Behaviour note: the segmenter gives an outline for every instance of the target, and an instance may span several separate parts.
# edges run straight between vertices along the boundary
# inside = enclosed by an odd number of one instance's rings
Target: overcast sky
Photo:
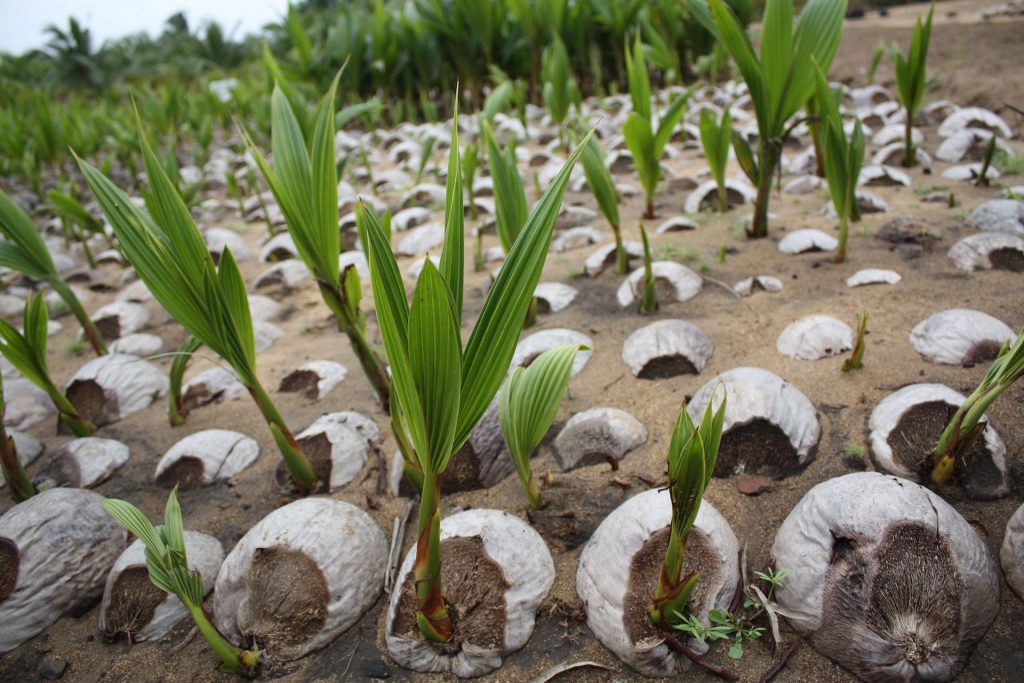
[[[159,33],[165,20],[177,11],[184,11],[193,30],[203,19],[216,19],[227,32],[235,29],[234,37],[257,31],[263,24],[276,19],[286,11],[288,0],[5,0],[0,0],[0,51],[18,54],[32,48],[42,47],[47,42],[42,29],[51,22],[65,29],[68,16],[74,16],[91,31],[96,50],[105,40],[144,30],[153,35]]]

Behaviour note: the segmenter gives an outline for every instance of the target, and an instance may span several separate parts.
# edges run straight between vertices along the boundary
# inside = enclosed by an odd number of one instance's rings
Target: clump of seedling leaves
[[[602,147],[596,136],[591,136],[581,155],[581,159],[587,183],[597,202],[599,208],[612,229],[616,247],[616,272],[620,275],[627,274],[629,265],[627,252],[623,244],[618,206],[621,199],[606,163]]]
[[[96,425],[82,416],[68,398],[59,390],[49,374],[46,355],[48,332],[48,313],[42,293],[37,293],[26,300],[23,317],[23,333],[5,320],[0,319],[0,353],[27,379],[44,391],[58,410],[60,421],[79,437],[91,436],[96,430]]]
[[[699,574],[693,571],[681,577],[687,537],[697,517],[703,496],[714,470],[720,444],[725,415],[726,401],[724,397],[717,411],[712,412],[712,401],[709,401],[699,426],[695,426],[684,405],[680,411],[669,446],[668,459],[668,485],[672,507],[669,539],[656,590],[648,607],[648,613],[653,623],[659,628],[666,630],[677,625],[685,612],[686,605],[699,579]]]
[[[527,368],[517,367],[505,383],[500,393],[498,408],[500,426],[523,490],[532,509],[538,510],[543,507],[541,496],[532,473],[530,458],[552,424],[568,385],[573,365],[578,351],[590,349],[582,345],[566,345],[546,351],[538,356]]]
[[[154,527],[141,511],[132,504],[122,500],[104,499],[101,504],[108,514],[144,543],[148,577],[155,587],[179,598],[192,617],[198,629],[214,652],[221,660],[221,671],[251,677],[255,676],[259,665],[261,652],[257,650],[244,650],[230,644],[217,630],[206,615],[202,605],[204,593],[202,577],[189,569],[180,506],[177,500],[177,486],[169,495],[165,510],[164,524]]]
[[[445,233],[438,267],[428,258],[416,282],[411,305],[387,234],[374,213],[364,205],[358,206],[360,237],[367,250],[378,321],[393,379],[391,409],[393,432],[401,445],[406,473],[421,492],[415,564],[416,620],[421,633],[429,642],[446,643],[452,638],[453,628],[441,587],[439,479],[453,456],[465,442],[497,392],[509,367],[522,325],[542,271],[569,176],[582,149],[573,152],[508,247],[507,257],[489,291],[464,347],[460,335],[464,288],[464,212],[457,126],[453,122],[446,193]]]
[[[60,298],[77,319],[94,350],[99,355],[106,354],[106,346],[102,336],[71,289],[60,277],[49,251],[28,215],[17,206],[6,193],[0,190],[0,234],[3,238],[0,242],[0,266],[10,268],[32,278],[46,283]]]
[[[3,422],[5,403],[4,399],[2,375],[0,375],[0,469],[2,469],[4,480],[9,488],[12,499],[16,504],[26,500],[37,493],[35,487],[28,477],[18,454],[14,440],[7,432]]]
[[[699,126],[700,137],[706,160],[716,183],[718,211],[723,212],[729,210],[726,182],[726,170],[732,137],[732,126],[729,108],[724,108],[720,121],[716,121],[714,114],[707,107],[701,111]]]
[[[1024,375],[1024,328],[1012,345],[1006,341],[977,388],[964,400],[946,427],[933,451],[925,462],[930,468],[932,481],[941,484],[949,481],[957,466],[964,467],[967,454],[985,429],[987,423],[982,421],[985,411],[1003,392]]]
[[[924,22],[918,17],[916,21],[909,52],[905,57],[895,44],[890,52],[895,68],[897,86],[900,102],[906,111],[903,167],[911,167],[917,164],[913,140],[913,121],[922,102],[925,88],[927,84],[926,63],[929,46],[934,8],[933,4]]]
[[[767,237],[769,200],[784,141],[789,133],[789,119],[808,102],[815,88],[813,62],[826,69],[830,66],[838,46],[847,3],[843,0],[808,0],[795,20],[792,0],[768,0],[765,6],[759,59],[744,28],[725,0],[692,0],[688,5],[696,17],[723,44],[732,57],[749,89],[758,125],[757,156],[738,130],[732,136],[737,159],[746,174],[758,188],[753,219],[747,231],[748,237]]]
[[[858,325],[854,344],[850,358],[844,360],[841,370],[845,372],[861,368],[865,349],[864,339],[867,331],[866,325],[868,316],[865,310],[860,310],[858,317]]]
[[[313,469],[276,407],[257,377],[255,339],[245,284],[231,251],[225,247],[216,266],[188,209],[147,140],[139,120],[138,125],[141,149],[150,185],[147,204],[150,216],[138,209],[126,195],[92,165],[79,158],[79,165],[86,180],[116,234],[124,255],[157,301],[200,343],[210,348],[228,363],[254,400],[268,425],[296,485],[301,490],[310,490],[317,484]]]

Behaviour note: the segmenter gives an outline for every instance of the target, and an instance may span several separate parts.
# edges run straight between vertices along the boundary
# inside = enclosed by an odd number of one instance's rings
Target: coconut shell
[[[10,509],[0,517],[0,625],[0,653],[8,652],[43,630],[67,613],[87,606],[100,596],[108,571],[127,544],[128,533],[100,507],[101,495],[83,489],[55,488],[40,493]]]

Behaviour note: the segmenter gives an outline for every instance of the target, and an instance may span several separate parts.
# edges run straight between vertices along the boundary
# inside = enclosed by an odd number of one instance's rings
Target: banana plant
[[[36,294],[26,300],[23,317],[23,333],[5,320],[0,319],[0,353],[27,379],[44,391],[58,410],[60,420],[78,437],[91,436],[96,430],[96,426],[81,415],[70,401],[57,387],[50,376],[46,359],[48,316],[46,305],[42,295]]]
[[[699,126],[700,137],[706,160],[716,183],[718,208],[720,212],[726,212],[729,208],[728,198],[725,177],[732,137],[732,126],[729,110],[725,107],[720,122],[716,121],[714,115],[708,108],[701,111]]]
[[[464,444],[501,385],[511,361],[525,315],[542,271],[569,176],[581,150],[575,150],[531,213],[508,252],[507,257],[487,295],[465,346],[460,339],[464,283],[463,204],[456,129],[453,125],[446,204],[445,233],[439,267],[428,259],[417,281],[410,306],[398,266],[386,234],[373,212],[360,205],[362,242],[366,245],[378,320],[394,383],[392,414],[394,433],[407,442],[406,448],[422,479],[416,560],[414,565],[418,628],[428,641],[447,642],[452,637],[452,623],[446,608],[440,580],[440,520],[438,479],[454,454]]]
[[[53,289],[77,319],[96,355],[104,355],[107,351],[103,337],[69,286],[61,279],[47,247],[28,215],[15,204],[6,193],[0,190],[0,232],[3,238],[0,242],[0,265],[22,273],[31,278],[44,282]]]
[[[670,535],[656,590],[648,606],[648,615],[657,627],[667,630],[686,614],[685,607],[699,579],[699,572],[693,572],[681,577],[687,536],[697,516],[703,496],[714,470],[720,444],[725,415],[726,397],[722,401],[717,411],[712,412],[713,401],[709,401],[699,426],[695,426],[686,409],[682,406],[669,444],[668,463],[668,485],[672,507]]]
[[[140,144],[149,182],[151,216],[138,209],[123,192],[88,162],[78,159],[79,167],[114,231],[124,254],[154,297],[189,333],[227,361],[255,401],[271,432],[297,487],[301,490],[311,490],[317,483],[312,467],[271,399],[257,377],[255,342],[252,319],[243,278],[229,249],[225,249],[216,266],[187,207],[168,177],[142,130],[141,120],[138,124]]]
[[[542,60],[543,99],[551,114],[552,119],[559,127],[559,137],[565,142],[563,126],[571,105],[579,106],[580,95],[576,80],[570,68],[568,53],[561,39],[556,34],[552,41],[543,51]]]
[[[926,84],[926,64],[932,26],[934,5],[933,3],[923,24],[920,15],[916,21],[909,52],[905,57],[895,44],[890,55],[894,65],[899,99],[906,112],[905,131],[905,145],[903,163],[904,168],[916,165],[916,159],[912,136],[913,131],[912,124],[922,102]]]
[[[621,275],[627,274],[629,265],[627,252],[623,244],[618,206],[621,199],[606,164],[602,147],[596,136],[591,136],[580,157],[587,182],[603,215],[611,227],[614,235],[616,248],[616,272]]]
[[[247,144],[280,206],[299,255],[316,280],[322,298],[334,316],[339,330],[347,335],[352,348],[382,406],[389,407],[390,382],[381,359],[368,341],[365,319],[360,309],[361,287],[359,276],[354,266],[347,268],[343,274],[339,270],[340,236],[338,224],[337,171],[335,159],[335,125],[334,102],[341,73],[339,71],[311,121],[308,134],[304,132],[292,102],[280,80],[275,86],[271,101],[273,168],[247,135]]]
[[[760,58],[755,52],[747,33],[724,0],[689,0],[691,10],[697,19],[724,44],[748,86],[759,128],[756,160],[746,140],[736,132],[732,135],[737,158],[758,189],[752,223],[747,231],[748,237],[767,237],[769,203],[775,174],[781,158],[782,145],[788,132],[787,122],[808,100],[815,88],[813,63],[830,64],[837,50],[847,4],[846,0],[808,0],[795,21],[792,0],[767,0],[764,13]]]
[[[1003,392],[1024,375],[1024,328],[1012,345],[1007,341],[976,389],[965,399],[947,425],[927,462],[931,469],[931,480],[940,484],[948,482],[958,465],[962,466],[968,453],[987,425],[982,419],[986,410]]]
[[[105,498],[100,502],[103,509],[144,544],[148,578],[157,588],[178,598],[184,604],[200,632],[216,655],[220,658],[222,671],[248,677],[255,676],[260,662],[261,650],[245,650],[231,645],[209,620],[203,608],[204,595],[202,577],[190,570],[187,558],[181,509],[177,499],[177,486],[169,496],[165,507],[164,524],[155,527],[137,507],[123,500]]]
[[[3,474],[3,478],[10,490],[11,497],[15,503],[23,502],[37,493],[36,489],[27,475],[18,454],[14,440],[8,434],[3,423],[5,407],[2,376],[0,376],[0,470]]]
[[[645,193],[646,203],[645,218],[654,218],[654,198],[660,178],[660,160],[664,151],[685,111],[686,104],[693,91],[693,87],[675,99],[655,124],[650,83],[642,44],[638,34],[632,50],[626,44],[625,54],[629,87],[633,108],[624,126],[624,136]]]
[[[517,367],[502,387],[498,405],[499,424],[514,466],[531,509],[540,510],[543,506],[540,493],[533,476],[530,459],[532,454],[546,434],[552,423],[567,389],[573,365],[578,351],[590,349],[582,345],[565,345],[546,351],[538,356],[527,368]]]
[[[839,243],[833,261],[840,263],[845,261],[849,222],[857,202],[856,189],[865,151],[865,143],[861,121],[856,119],[851,137],[847,139],[839,109],[837,94],[831,89],[821,68],[815,65],[817,89],[814,106],[819,113],[822,137],[822,148],[827,181],[833,204],[839,219]]]

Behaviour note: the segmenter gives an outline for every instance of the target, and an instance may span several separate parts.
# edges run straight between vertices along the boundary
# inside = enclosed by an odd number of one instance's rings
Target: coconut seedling
[[[713,474],[724,423],[726,399],[724,396],[717,410],[712,410],[713,401],[709,401],[699,426],[695,426],[685,407],[681,409],[669,444],[668,461],[668,487],[672,505],[672,520],[670,526],[670,535],[656,590],[650,601],[648,613],[655,625],[662,629],[670,628],[685,619],[687,603],[700,577],[698,572],[690,572],[681,576],[687,535],[697,516],[705,490]]]
[[[633,157],[634,164],[644,190],[646,201],[645,218],[654,218],[654,198],[660,178],[660,159],[676,127],[683,116],[688,99],[693,92],[692,88],[676,98],[655,122],[652,101],[651,87],[642,45],[638,32],[632,51],[627,43],[625,49],[628,82],[633,109],[626,122],[623,132],[626,143]]]
[[[340,272],[338,255],[341,250],[338,220],[337,170],[335,162],[335,120],[334,107],[340,71],[320,104],[308,130],[303,129],[295,110],[295,101],[287,95],[281,80],[276,85],[271,99],[273,168],[247,135],[247,144],[280,206],[299,255],[316,280],[322,297],[336,319],[339,330],[348,336],[352,348],[383,407],[389,407],[390,383],[382,361],[367,339],[365,318],[360,310],[361,290],[359,275],[353,265]]]
[[[643,292],[640,301],[640,313],[655,313],[658,309],[656,279],[653,273],[651,251],[647,231],[641,223],[640,229],[642,239],[644,263],[643,286]]]
[[[44,391],[58,410],[60,421],[79,437],[89,436],[96,431],[96,426],[82,415],[66,396],[57,388],[50,376],[46,357],[48,317],[46,305],[42,294],[37,293],[26,300],[23,318],[23,333],[5,320],[0,319],[0,353],[27,379]]]
[[[168,419],[170,426],[175,427],[184,424],[188,412],[184,404],[182,393],[183,377],[192,356],[202,345],[195,336],[189,335],[180,346],[173,358],[169,373],[168,404]]]
[[[4,400],[2,375],[0,378],[0,468],[3,474],[3,480],[10,488],[11,497],[16,504],[36,495],[36,489],[28,477],[18,454],[15,441],[7,432],[3,423],[4,409],[5,405]]]
[[[952,476],[958,463],[964,464],[966,456],[988,424],[983,420],[985,411],[1003,392],[1024,375],[1024,329],[1012,344],[1006,341],[979,385],[962,403],[947,425],[928,460],[932,481],[940,484],[948,482]]]
[[[982,164],[975,183],[977,186],[985,187],[989,186],[988,172],[992,164],[997,148],[997,137],[994,133],[989,139],[983,154]]]
[[[381,331],[394,382],[392,414],[396,434],[407,435],[410,458],[422,477],[415,566],[416,623],[425,640],[443,644],[453,637],[453,622],[447,610],[441,579],[439,479],[454,454],[461,448],[498,390],[512,359],[520,330],[542,270],[570,173],[581,150],[573,152],[511,244],[504,264],[492,285],[465,347],[459,333],[462,317],[464,264],[462,193],[456,128],[453,124],[444,239],[439,267],[427,258],[409,305],[398,266],[385,232],[372,212],[362,205],[362,243],[367,245],[373,292]],[[501,156],[491,140],[494,157]]]
[[[618,205],[621,199],[606,163],[602,147],[596,136],[591,136],[580,157],[587,183],[595,197],[599,208],[611,227],[615,238],[616,262],[616,272],[621,275],[628,274],[629,256],[622,241],[621,226]]]
[[[891,55],[894,66],[899,99],[906,112],[903,167],[911,167],[917,164],[913,140],[913,121],[921,105],[927,82],[926,63],[929,46],[934,8],[933,4],[924,23],[919,15],[916,21],[909,52],[905,56],[894,44]]]
[[[857,201],[856,190],[865,151],[865,143],[861,121],[856,119],[851,137],[847,138],[840,115],[837,94],[830,88],[824,73],[815,63],[816,87],[815,108],[819,115],[825,173],[834,208],[839,220],[839,239],[833,262],[840,263],[845,261],[849,222],[853,216]]]
[[[94,234],[103,234],[102,223],[92,216],[71,193],[53,189],[47,194],[50,208],[61,220],[65,234],[65,244],[73,236],[81,246],[84,255],[90,268],[96,268],[96,263],[88,243],[88,238]]]
[[[119,240],[124,254],[154,297],[195,339],[218,354],[231,366],[239,380],[249,391],[270,429],[292,477],[300,489],[311,489],[316,483],[312,467],[268,394],[257,377],[255,339],[244,280],[229,249],[224,249],[216,266],[188,209],[168,178],[142,131],[140,122],[140,143],[150,185],[152,217],[139,210],[119,188],[86,161],[79,159],[79,166]]]
[[[729,208],[728,196],[725,177],[732,137],[732,127],[730,114],[728,108],[724,109],[720,122],[716,121],[714,114],[706,107],[701,113],[699,125],[700,138],[706,159],[717,187],[717,200],[719,212],[726,212]]]
[[[169,495],[165,510],[164,524],[154,527],[138,508],[123,500],[105,499],[100,502],[104,510],[119,523],[142,541],[146,550],[145,556],[149,579],[157,588],[175,596],[183,603],[210,647],[221,660],[221,671],[247,676],[255,676],[261,654],[259,650],[243,650],[232,645],[220,634],[207,617],[203,608],[204,589],[202,577],[189,569],[180,505],[176,498],[177,487]]]
[[[550,112],[552,120],[559,126],[559,137],[566,145],[563,125],[568,114],[571,105],[579,105],[580,95],[576,80],[571,70],[567,50],[557,33],[550,44],[543,50],[541,64],[541,76],[543,83],[543,99]]]
[[[589,348],[581,345],[566,345],[546,351],[536,358],[527,368],[517,367],[505,383],[499,396],[498,411],[500,427],[524,492],[532,509],[539,510],[543,507],[540,494],[532,473],[530,457],[551,426],[568,386],[577,352]]]
[[[757,158],[747,142],[737,131],[732,137],[738,162],[758,189],[752,222],[747,230],[748,237],[767,237],[769,202],[775,175],[780,161],[783,143],[789,132],[789,120],[808,100],[815,89],[813,63],[830,64],[837,49],[847,4],[845,0],[809,0],[795,20],[792,0],[768,0],[765,6],[760,57],[756,55],[750,39],[733,12],[724,0],[693,0],[690,6],[696,17],[723,43],[733,59],[749,89],[758,125]]]
[[[858,326],[856,331],[854,343],[850,358],[845,359],[841,367],[843,372],[847,372],[857,369],[861,369],[865,348],[864,340],[867,329],[867,314],[865,310],[861,310],[858,315]]]
[[[107,352],[103,337],[71,289],[60,277],[47,247],[31,220],[4,192],[0,189],[0,234],[3,238],[0,242],[0,265],[18,271],[29,277],[46,283],[61,299],[79,322],[91,346],[99,356]]]

